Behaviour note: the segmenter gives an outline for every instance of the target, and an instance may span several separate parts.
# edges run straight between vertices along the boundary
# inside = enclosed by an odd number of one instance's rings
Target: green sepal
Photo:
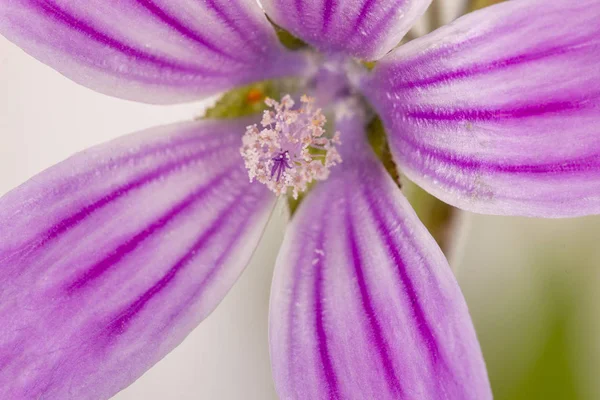
[[[292,195],[288,194],[287,196],[287,200],[288,208],[290,213],[290,217],[292,217],[295,213],[304,199],[308,194],[316,183],[314,180],[307,185],[307,189],[304,191],[299,193],[298,198],[294,199]]]
[[[400,177],[391,153],[387,139],[385,129],[381,120],[379,117],[374,117],[369,123],[367,127],[367,138],[373,150],[384,166],[386,170],[399,187],[401,187]]]
[[[377,62],[375,61],[362,61],[362,65],[366,67],[366,69],[370,71],[376,66]]]
[[[212,107],[208,108],[202,118],[220,119],[237,118],[259,113],[266,109],[267,107],[264,101],[267,97],[278,100],[284,93],[291,93],[297,89],[297,83],[295,79],[281,79],[279,80],[271,80],[259,82],[237,88],[225,93]]]
[[[275,30],[279,40],[287,49],[292,50],[297,50],[302,49],[308,47],[308,44],[300,39],[294,36],[289,32],[273,22],[270,18],[269,21],[271,23]]]

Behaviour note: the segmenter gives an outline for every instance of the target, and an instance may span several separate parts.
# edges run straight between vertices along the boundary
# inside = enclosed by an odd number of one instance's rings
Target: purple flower
[[[328,133],[320,140],[322,121],[318,115],[310,134],[296,134],[293,118],[271,131],[252,130],[242,146],[242,136],[260,117],[190,122],[143,131],[84,151],[42,173],[0,198],[0,399],[60,398],[105,399],[127,386],[181,342],[218,304],[246,265],[260,237],[276,198],[261,182],[249,182],[249,174],[283,192],[288,186],[301,189],[312,179],[319,180],[291,220],[277,262],[271,297],[270,334],[272,364],[277,391],[282,399],[490,399],[491,393],[481,353],[465,302],[443,255],[366,142],[365,126],[374,109],[384,123],[395,162],[402,172],[444,201],[470,211],[509,215],[557,217],[593,214],[600,212],[600,69],[600,3],[596,0],[515,0],[467,15],[446,27],[392,50],[431,0],[267,0],[262,3],[271,19],[321,52],[286,50],[254,0],[0,0],[0,33],[32,55],[81,84],[110,95],[152,103],[174,103],[203,97],[259,80],[293,77],[329,116],[341,140]],[[274,141],[274,155],[252,157],[253,140]],[[313,145],[327,152],[331,162],[315,163],[306,149]],[[354,59],[380,60],[371,72]]]

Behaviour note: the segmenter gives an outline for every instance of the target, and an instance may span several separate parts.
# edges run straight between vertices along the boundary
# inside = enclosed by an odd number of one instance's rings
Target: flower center
[[[286,95],[278,102],[269,98],[264,102],[271,108],[265,111],[261,122],[262,130],[256,125],[248,126],[243,138],[243,145],[240,151],[245,163],[251,181],[256,180],[264,184],[277,195],[286,194],[290,189],[295,199],[314,180],[325,180],[329,174],[329,168],[341,162],[341,158],[334,145],[341,144],[338,131],[329,139],[325,134],[324,126],[327,121],[321,110],[314,107],[314,99],[302,95],[300,107],[294,108],[295,103],[290,96]]]

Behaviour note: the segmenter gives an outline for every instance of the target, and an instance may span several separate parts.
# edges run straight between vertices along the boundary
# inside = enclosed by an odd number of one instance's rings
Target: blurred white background
[[[452,262],[472,313],[485,355],[497,399],[599,399],[600,391],[596,380],[600,363],[600,298],[597,288],[600,283],[600,218],[590,218],[554,221],[469,215],[460,257]],[[44,169],[78,151],[126,133],[156,125],[188,119],[200,114],[203,108],[202,103],[168,107],[144,105],[108,97],[78,86],[30,57],[0,36],[0,195]],[[185,342],[130,387],[117,396],[117,400],[140,399],[232,399],[263,400],[276,399],[270,374],[267,340],[267,320],[269,289],[273,264],[285,222],[278,214],[271,223],[266,235],[252,262],[234,288],[215,312],[190,335]]]

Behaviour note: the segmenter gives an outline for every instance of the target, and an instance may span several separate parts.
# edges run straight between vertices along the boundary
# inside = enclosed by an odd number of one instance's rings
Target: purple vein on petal
[[[419,105],[418,109],[413,109],[407,108],[403,114],[407,117],[424,121],[438,122],[451,121],[449,122],[472,121],[484,121],[508,119],[516,119],[533,117],[555,113],[562,113],[570,111],[577,111],[583,109],[588,105],[594,108],[594,104],[590,100],[600,97],[600,93],[593,95],[589,98],[575,100],[557,101],[552,101],[544,103],[532,104],[528,104],[517,107],[503,107],[483,109],[469,108],[470,109],[448,108],[440,107],[433,105]]]
[[[299,16],[303,15],[304,1],[305,0],[294,0],[294,2],[297,14]]]
[[[398,10],[402,5],[402,2],[397,2],[383,17],[379,19],[375,25],[371,29],[367,37],[361,39],[361,47],[365,48],[370,46],[374,46],[380,39],[383,34],[383,31],[387,29],[392,21],[394,16],[397,14]],[[353,38],[358,32],[358,30],[351,34]]]
[[[332,20],[333,14],[337,5],[335,0],[326,0],[324,1],[323,10],[323,16],[322,33],[326,33]]]
[[[210,270],[206,277],[202,281],[195,290],[195,294],[198,294],[218,275],[219,267],[223,265],[229,256],[230,252],[241,239],[242,235],[233,235],[231,240],[226,244],[224,251],[220,254],[215,263],[216,267]],[[253,196],[251,198],[246,192],[245,194],[247,198],[248,206],[243,208],[246,212],[246,216],[235,229],[236,232],[244,232],[250,224],[253,214],[252,209],[259,200]],[[236,200],[230,207],[232,209],[240,202]],[[261,187],[261,193],[266,193],[262,189]],[[238,213],[240,210],[238,207]],[[255,185],[254,189],[256,189]]]
[[[438,84],[446,84],[452,80],[465,79],[478,75],[517,66],[528,63],[542,60],[545,58],[555,57],[561,55],[567,55],[574,52],[584,50],[589,51],[591,47],[600,49],[600,43],[587,43],[590,37],[582,37],[575,43],[557,46],[537,52],[523,53],[504,59],[495,60],[481,64],[476,64],[424,78],[418,79],[411,79],[394,85],[391,90],[408,89],[415,89],[422,88]]]
[[[380,40],[381,32],[386,29],[392,18],[397,13],[399,8],[406,4],[404,0],[397,0],[390,8],[383,17],[378,19],[378,20],[369,30],[369,35],[361,39],[361,47],[365,47],[372,46],[374,42]],[[376,0],[366,0],[363,4],[360,13],[353,26],[348,39],[350,41],[358,34],[366,21],[367,17],[375,3]]]
[[[151,156],[168,152],[180,147],[190,148],[193,144],[202,144],[206,149],[191,154],[191,158],[178,160],[183,166],[217,150],[225,146],[230,146],[234,143],[223,143],[222,138],[217,141],[218,147],[206,138],[214,135],[197,135],[179,140],[156,144],[134,153],[127,153],[123,156],[111,157],[109,161],[85,172],[73,175],[67,183],[57,184],[52,190],[53,195],[57,196],[66,191],[71,191],[75,188],[72,180],[87,182],[100,171],[102,172],[134,161],[138,161]],[[40,235],[38,241],[26,247],[16,251],[0,259],[0,262],[17,255],[23,255],[40,247],[55,239],[73,226],[81,221],[94,210],[109,203],[117,197],[127,192],[130,184],[135,185],[135,181],[118,188],[111,193],[84,207],[76,213],[56,223],[49,229]],[[177,163],[162,166],[148,174],[152,175],[166,168],[165,173],[173,170],[172,166],[177,166]],[[75,187],[84,185],[82,183]]]
[[[407,136],[402,138],[403,147],[415,149],[431,158],[438,160],[450,166],[458,167],[464,171],[497,172],[511,174],[543,174],[563,172],[580,173],[600,169],[600,155],[594,154],[586,157],[541,164],[502,164],[498,161],[480,159],[440,150],[423,144]],[[472,197],[481,197],[486,198],[493,195],[489,188],[475,181],[466,181],[457,179],[451,174],[440,174],[435,177],[440,182],[458,189]],[[434,163],[421,163],[420,167],[432,174],[437,173],[439,169]]]
[[[365,186],[362,188],[364,196],[368,203],[370,212],[377,227],[377,232],[384,241],[386,250],[389,255],[396,265],[396,271],[408,298],[411,311],[423,343],[429,351],[430,361],[434,370],[439,370],[440,367],[444,367],[446,363],[439,351],[436,337],[421,305],[414,285],[407,273],[407,266],[398,250],[399,246],[391,232],[392,231],[375,197],[382,199],[382,197]],[[395,209],[393,204],[386,204],[386,209],[391,210]],[[411,237],[410,232],[405,232],[407,237]],[[418,249],[417,245],[414,249]]]
[[[222,183],[227,176],[229,176],[235,170],[231,168],[217,176],[207,183],[202,185],[156,220],[151,223],[140,232],[119,246],[103,259],[87,269],[83,274],[67,285],[66,291],[72,293],[76,290],[83,288],[102,275],[133,251],[143,242],[167,226],[170,221],[204,198],[206,194],[211,192]]]
[[[437,159],[448,164],[454,164],[462,168],[471,170],[476,169],[509,173],[538,174],[545,174],[555,172],[586,172],[600,168],[600,155],[594,154],[585,157],[581,157],[568,160],[562,160],[555,163],[531,164],[520,163],[518,164],[502,164],[498,161],[490,161],[482,159],[472,158],[439,150],[419,143],[406,137],[402,141],[429,156]],[[452,183],[456,185],[459,183]]]
[[[211,148],[215,142],[222,147],[224,134],[221,132],[214,132],[199,134],[195,134],[195,127],[188,131],[194,133],[193,135],[182,135],[179,137],[170,138],[168,141],[160,140],[129,152],[119,155],[112,156],[105,161],[99,163],[93,169],[73,174],[70,178],[82,178],[94,176],[100,167],[103,171],[106,168],[111,169],[132,162],[137,162],[151,156],[171,154],[178,151],[182,148],[186,151],[190,151],[194,146],[201,146],[205,148]],[[239,136],[232,135],[229,140],[239,142]],[[65,189],[59,185],[53,188],[54,193],[55,191]],[[216,150],[220,147],[212,147],[212,150]],[[231,143],[224,143],[228,145]]]
[[[168,60],[156,55],[151,54],[135,48],[122,42],[99,31],[87,23],[61,8],[57,4],[47,1],[43,2],[39,0],[31,0],[31,4],[39,9],[41,13],[57,22],[66,26],[85,35],[89,38],[103,45],[116,50],[129,57],[145,61],[155,65],[159,68],[167,68],[196,74],[199,73],[210,76],[219,76],[224,74],[222,72],[205,69],[199,66],[182,64]]]
[[[323,243],[328,215],[329,211],[326,205],[328,201],[327,198],[319,202],[321,209],[314,212],[320,214],[317,220],[323,222],[318,227],[318,231],[314,233],[320,241],[304,242],[303,247],[313,249],[313,251],[301,252],[295,262],[293,270],[294,279],[292,281],[292,285],[290,297],[290,304],[297,304],[301,295],[300,284],[302,282],[303,270],[302,266],[313,263],[311,259],[316,254],[314,250]],[[317,326],[323,322],[321,314],[315,311],[315,339],[317,343],[319,358],[325,371],[327,389],[329,393],[339,393],[336,376],[333,367],[329,354],[326,339],[324,332],[319,333]],[[289,348],[294,350],[296,338],[294,326],[294,322],[298,317],[298,311],[296,307],[290,307],[287,325],[288,329],[287,334]],[[293,350],[287,352],[288,358],[287,365],[290,366],[292,375],[296,373],[293,369],[296,364],[294,359],[296,355]],[[320,296],[315,298],[315,305],[322,300]],[[304,240],[308,237],[312,238],[312,235],[305,235],[299,240]],[[322,264],[322,258],[319,258],[319,264]],[[317,271],[321,273],[321,267]]]
[[[351,31],[351,37],[355,36],[359,32],[363,25],[371,9],[375,5],[375,0],[365,0],[355,21]]]
[[[257,50],[261,50],[259,44],[257,44],[253,41],[248,39],[248,32],[244,31],[238,24],[239,20],[237,20],[228,15],[226,11],[229,6],[235,9],[236,5],[229,4],[225,7],[216,0],[204,0],[207,2],[205,3],[219,18],[219,19],[241,39],[243,40],[245,44]],[[237,6],[239,9],[239,3]],[[246,22],[250,22],[247,19]]]
[[[237,209],[236,205],[239,203],[240,199],[244,197],[244,193],[239,193],[235,199],[219,214],[215,220],[197,239],[184,255],[168,270],[166,274],[151,287],[147,290],[117,316],[107,328],[108,333],[112,335],[117,335],[121,333],[126,329],[127,325],[144,307],[151,299],[165,289],[182,270],[193,261],[208,242],[219,230],[226,226],[226,221]]]
[[[429,49],[418,54],[405,62],[399,61],[390,66],[381,66],[386,69],[386,73],[390,73],[402,79],[411,73],[418,72],[420,68],[436,60],[443,60],[457,53],[464,52],[468,52],[470,48],[490,40],[490,37],[498,32],[481,32],[476,35],[469,37],[458,43],[451,46],[442,46]]]
[[[111,169],[128,163],[137,162],[151,156],[159,155],[170,154],[182,148],[186,151],[191,150],[195,146],[199,145],[206,149],[210,148],[212,151],[217,150],[224,145],[223,134],[219,132],[218,133],[206,134],[174,139],[167,142],[159,142],[145,147],[135,152],[128,152],[125,154],[111,157],[105,162],[101,163],[92,170],[87,170],[81,173],[75,174],[71,178],[85,180],[97,174],[98,170],[103,172],[107,169]],[[59,185],[53,188],[54,193],[63,191],[66,187]],[[235,136],[228,140],[239,141],[239,137]],[[70,182],[64,186],[69,186],[69,190],[73,189]],[[219,145],[215,147],[213,142],[215,142]],[[232,143],[224,143],[229,145]]]
[[[191,146],[197,144],[207,146],[211,143],[209,139],[217,139],[218,144],[222,142],[221,138],[222,134],[219,132],[217,133],[205,134],[173,139],[166,142],[158,142],[158,143],[146,146],[138,151],[131,153],[127,153],[122,156],[111,157],[109,161],[110,166],[112,166],[127,163],[133,160],[142,159],[146,157],[162,153],[166,153],[178,148],[183,147],[187,150]]]
[[[207,287],[212,282],[214,278],[219,276],[219,273],[224,266],[231,252],[242,238],[241,234],[236,235],[232,235],[231,239],[228,241],[224,249],[215,262],[215,265],[195,288],[192,293],[185,302],[183,302],[180,308],[168,318],[168,324],[176,323],[175,322],[178,316],[193,305],[204,292]],[[235,228],[231,228],[236,232],[244,232],[251,225],[253,215],[252,208],[259,200],[256,196],[249,196],[247,192],[245,201],[251,207],[238,207],[238,211],[243,210],[245,211],[245,215],[242,221]]]
[[[42,235],[41,241],[34,245],[33,250],[40,247],[55,239],[80,223],[95,212],[108,205],[114,201],[126,195],[133,190],[138,189],[169,174],[173,173],[190,164],[200,161],[203,157],[213,154],[216,148],[202,150],[192,154],[182,159],[177,160],[161,166],[117,188],[108,194],[97,200],[85,206],[77,212],[65,218],[57,223]]]
[[[312,267],[316,270],[314,288],[315,326],[315,337],[318,347],[319,358],[323,368],[327,386],[327,390],[329,394],[328,398],[336,400],[340,398],[338,382],[334,369],[328,344],[328,340],[324,325],[324,320],[325,314],[323,308],[323,295],[322,291],[324,282],[323,272],[324,266],[324,255],[319,253],[315,250],[316,264]],[[318,246],[324,242],[324,235],[327,223],[327,220],[321,218],[322,224],[314,246]]]
[[[386,381],[391,391],[398,394],[400,397],[402,390],[400,382],[396,374],[390,353],[389,345],[384,338],[382,329],[373,305],[366,282],[363,270],[363,263],[356,237],[356,230],[352,216],[351,205],[348,201],[345,206],[346,208],[346,227],[348,252],[351,256],[351,264],[360,293],[360,298],[371,333],[374,344],[386,375]],[[352,199],[351,193],[346,193],[346,199]]]
[[[164,23],[177,32],[208,49],[214,53],[234,61],[243,61],[238,57],[234,56],[226,52],[215,44],[211,42],[200,33],[183,24],[179,19],[169,13],[159,6],[152,0],[136,0],[141,6],[145,8],[159,20]]]

